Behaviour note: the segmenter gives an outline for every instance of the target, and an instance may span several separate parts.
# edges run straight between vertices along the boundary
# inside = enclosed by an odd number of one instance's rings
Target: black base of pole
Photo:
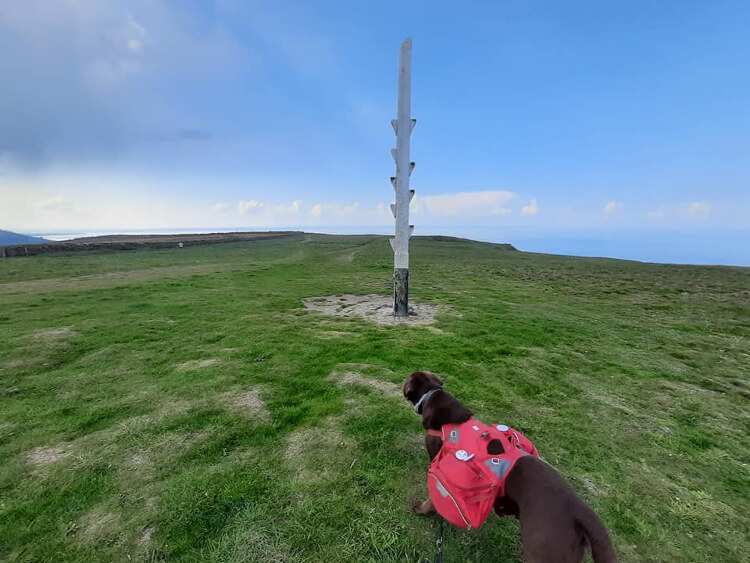
[[[398,317],[406,317],[409,313],[408,301],[409,285],[409,268],[396,268],[394,271],[394,315]]]

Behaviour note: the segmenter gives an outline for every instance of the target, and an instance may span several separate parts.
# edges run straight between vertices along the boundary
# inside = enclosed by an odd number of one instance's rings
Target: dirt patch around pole
[[[438,305],[410,302],[410,314],[406,317],[396,317],[393,313],[393,300],[392,296],[374,295],[360,295],[344,294],[323,297],[311,298],[304,300],[304,306],[309,311],[313,311],[333,316],[350,317],[360,317],[380,325],[396,325],[400,324],[422,326],[433,324],[439,309]]]

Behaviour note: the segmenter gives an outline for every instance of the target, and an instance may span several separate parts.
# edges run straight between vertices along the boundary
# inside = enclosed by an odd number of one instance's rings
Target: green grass
[[[420,423],[404,401],[369,386],[336,384],[330,373],[353,370],[363,377],[397,385],[414,369],[428,369],[443,375],[450,390],[486,421],[507,422],[520,427],[606,521],[623,561],[744,561],[750,548],[750,269],[673,266],[516,253],[489,244],[419,238],[413,241],[412,299],[444,306],[435,328],[375,326],[364,320],[326,317],[303,310],[303,298],[341,293],[389,293],[393,257],[383,237],[296,236],[290,239],[165,250],[5,259],[0,268],[0,561],[166,560],[173,561],[413,561],[433,555],[437,521],[414,516],[406,509],[410,497],[424,495],[427,458],[420,441]],[[517,561],[520,552],[517,521],[493,518],[478,532],[447,531],[447,561]],[[250,408],[237,402],[250,396]]]

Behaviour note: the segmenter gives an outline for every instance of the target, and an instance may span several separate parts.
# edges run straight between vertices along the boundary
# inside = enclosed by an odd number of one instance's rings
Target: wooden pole
[[[410,135],[417,120],[411,118],[411,54],[412,44],[411,39],[407,39],[401,44],[398,71],[398,110],[397,119],[391,121],[396,137],[396,148],[391,150],[396,166],[396,176],[390,179],[395,191],[395,203],[390,205],[395,219],[395,237],[390,241],[394,254],[394,315],[400,317],[408,316],[409,264],[409,239],[413,231],[413,225],[409,225],[409,206],[415,192],[409,188],[409,178],[416,164],[410,160]]]

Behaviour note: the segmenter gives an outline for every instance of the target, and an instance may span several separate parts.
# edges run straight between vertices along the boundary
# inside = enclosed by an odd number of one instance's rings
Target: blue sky
[[[709,241],[699,257],[686,246],[682,260],[750,264],[750,4],[742,1],[608,2],[296,2],[108,0],[6,0],[0,7],[0,228],[31,232],[165,228],[388,225],[394,137],[388,121],[395,115],[396,67],[399,42],[408,35],[414,39],[413,115],[418,119],[411,152],[418,165],[412,179],[418,195],[411,206],[418,232],[455,231],[474,225],[509,238],[592,241]]]

